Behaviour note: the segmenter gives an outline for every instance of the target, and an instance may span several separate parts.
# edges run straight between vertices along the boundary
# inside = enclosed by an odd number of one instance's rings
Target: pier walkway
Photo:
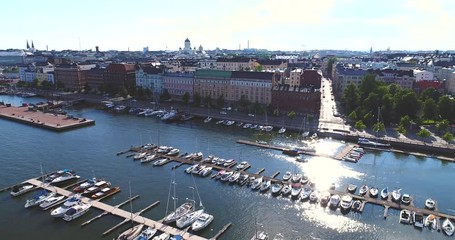
[[[168,233],[172,235],[181,235],[184,239],[193,240],[207,240],[201,237],[175,228],[147,218],[138,215],[124,210],[101,202],[84,197],[80,199],[85,203],[90,203],[93,207],[109,213],[123,218],[128,219],[140,224],[143,224],[150,227],[155,227],[157,230]],[[36,179],[30,179],[25,182],[45,189],[67,197],[73,194],[73,193],[67,190],[57,187],[50,185],[43,185],[42,182]]]

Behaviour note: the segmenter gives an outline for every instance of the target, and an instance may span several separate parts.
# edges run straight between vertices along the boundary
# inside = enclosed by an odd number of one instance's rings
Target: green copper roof
[[[231,73],[230,71],[214,70],[205,69],[201,69],[196,71],[194,76],[197,78],[198,77],[202,77],[209,78],[207,77],[220,78],[229,78],[231,77]]]

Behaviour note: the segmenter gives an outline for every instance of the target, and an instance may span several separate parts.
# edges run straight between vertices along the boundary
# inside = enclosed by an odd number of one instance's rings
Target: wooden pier
[[[136,214],[132,214],[129,212],[98,201],[94,201],[86,197],[82,197],[81,201],[85,203],[90,203],[93,207],[109,213],[131,221],[151,227],[155,227],[157,230],[168,233],[172,235],[181,235],[184,239],[193,240],[206,240],[206,239],[196,235],[175,228],[147,218],[140,216]],[[42,182],[36,179],[30,179],[25,182],[45,189],[67,197],[73,194],[73,193],[69,191],[62,188],[57,187],[48,185],[43,185]]]
[[[71,117],[64,115],[53,114],[30,110],[26,107],[16,107],[12,106],[8,107],[5,105],[0,105],[0,118],[2,118],[14,121],[33,126],[51,130],[60,132],[73,129],[96,124],[94,120],[90,120],[83,118],[79,118]]]
[[[109,213],[108,211],[104,211],[104,212],[81,224],[81,227],[83,227],[98,219],[99,219],[104,216],[108,214]],[[129,198],[123,202],[118,204],[114,206],[114,208],[118,208],[122,206],[127,203],[136,199],[139,198],[139,195],[132,196],[134,197]]]
[[[232,223],[230,222],[224,226],[216,235],[209,239],[211,240],[215,240],[217,239],[229,229],[232,225]]]

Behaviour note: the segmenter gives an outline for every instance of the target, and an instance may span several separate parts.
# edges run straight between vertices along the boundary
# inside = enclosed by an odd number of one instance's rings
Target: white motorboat
[[[297,183],[301,180],[302,174],[298,173],[296,173],[292,175],[291,181],[295,183]]]
[[[143,158],[147,155],[147,152],[139,152],[141,153],[137,153],[133,156],[133,160],[139,160]]]
[[[171,161],[171,159],[167,158],[161,158],[157,160],[153,163],[153,166],[161,166]]]
[[[361,153],[364,153],[365,152],[363,148],[359,147],[353,147],[352,150],[353,151]]]
[[[154,237],[152,240],[169,240],[170,236],[169,234],[164,232],[165,233],[163,233],[159,235]]]
[[[337,208],[340,202],[340,196],[336,194],[335,194],[331,196],[329,202],[329,207],[335,209]]]
[[[369,191],[370,195],[370,197],[376,198],[378,195],[378,189],[375,187],[371,187]]]
[[[155,154],[151,154],[149,155],[148,155],[144,158],[143,158],[139,161],[142,163],[148,163],[156,159],[157,157],[157,155]]]
[[[282,184],[278,182],[277,182],[273,184],[271,188],[272,194],[276,195],[280,193],[282,188],[283,188],[283,184]]]
[[[353,184],[349,184],[347,188],[348,192],[353,193],[355,193],[356,189],[357,189],[357,185]]]
[[[236,161],[233,159],[227,159],[229,160],[225,160],[225,162],[223,164],[224,167],[230,167],[236,164]]]
[[[425,207],[431,210],[435,208],[436,203],[433,199],[429,198],[427,199],[426,199],[425,203]]]
[[[271,180],[266,180],[265,182],[264,180],[260,188],[260,192],[265,192],[270,188],[271,184]]]
[[[290,171],[286,171],[282,178],[284,182],[285,181],[289,181],[292,176],[292,173]]]
[[[403,194],[401,198],[401,202],[404,204],[410,204],[411,200],[411,198],[409,194]]]
[[[381,198],[383,199],[387,199],[388,197],[388,193],[389,195],[388,191],[388,187],[384,187],[386,188],[382,189],[381,194]]]
[[[290,184],[284,184],[283,189],[282,187],[281,194],[284,196],[286,196],[290,194],[292,189],[291,188]]]
[[[68,209],[69,209],[73,206],[78,204],[80,201],[80,196],[78,195],[76,195],[69,198],[59,207],[55,209],[51,212],[51,216],[56,217],[62,217]]]
[[[446,235],[451,236],[453,235],[455,230],[454,227],[453,223],[447,218],[443,221],[443,222],[441,226],[442,228],[442,229]]]
[[[222,124],[226,121],[224,120],[220,120],[216,122],[216,125]]]
[[[230,183],[234,183],[237,182],[241,174],[239,171],[237,171],[231,175],[228,180]]]
[[[347,211],[348,209],[349,211],[352,206],[352,197],[348,195],[344,195],[341,199],[341,201],[340,205],[341,209]]]
[[[305,201],[308,200],[312,192],[311,188],[307,187],[304,187],[301,191],[299,197],[299,198],[301,201]]]
[[[400,223],[410,224],[411,220],[411,212],[409,210],[405,209],[403,209],[400,213],[400,218],[399,218]]]
[[[238,184],[242,186],[247,183],[249,179],[249,175],[247,174],[241,174],[238,180]]]
[[[429,228],[433,230],[436,230],[438,226],[437,225],[437,217],[435,215],[431,214],[427,216],[424,221],[424,226]]]
[[[90,187],[91,187],[98,182],[102,181],[101,179],[93,178],[91,179],[90,179],[73,188],[73,192],[77,193],[81,193],[82,192],[86,189]]]
[[[144,226],[144,224],[139,224],[127,229],[123,232],[117,237],[113,240],[131,240],[135,239],[140,235],[142,230]]]
[[[205,177],[207,176],[212,172],[213,168],[211,167],[206,167],[198,173],[200,174],[198,175]]]
[[[74,179],[80,178],[79,177],[79,176],[72,172],[65,172],[60,176],[56,178],[51,181],[51,184],[56,184],[60,183]]]
[[[175,156],[179,154],[180,152],[180,150],[176,148],[173,148],[173,149],[169,151],[166,155],[169,156]]]
[[[299,183],[294,183],[293,185],[292,183],[291,196],[293,198],[297,198],[299,195],[301,191],[301,184]]]
[[[138,236],[133,239],[136,240],[148,240],[150,239],[156,234],[157,230],[156,228],[148,227],[142,231]]]
[[[171,148],[173,147],[163,146],[159,146],[156,152],[162,154],[166,154],[173,149]]]
[[[351,208],[353,211],[360,211],[362,203],[360,200],[356,200],[354,201],[353,202]]]
[[[316,191],[311,192],[310,196],[309,197],[310,202],[314,203],[318,200],[319,194],[319,192],[315,190]]]
[[[414,227],[422,229],[424,226],[424,219],[423,214],[414,212],[412,212],[412,222],[414,223]]]
[[[301,163],[305,162],[308,162],[308,159],[303,156],[304,155],[300,155],[298,156],[294,159],[298,162],[303,162]]]
[[[197,167],[198,165],[199,164],[196,164],[192,165],[185,169],[185,172],[189,174],[192,173],[193,169]]]
[[[306,174],[302,174],[302,176],[300,180],[300,183],[303,185],[305,185],[309,183],[310,181],[310,185],[312,184],[309,179],[307,175]]]
[[[204,123],[208,123],[213,119],[210,117],[208,117],[204,119]]]
[[[364,195],[369,191],[369,187],[366,185],[362,185],[360,189],[359,188],[359,193],[360,195]]]
[[[328,191],[324,191],[320,196],[320,202],[321,206],[325,207],[326,206],[327,206],[330,200],[331,196],[329,192]]]
[[[21,184],[23,185],[18,185],[13,187],[10,193],[11,196],[15,197],[30,191],[36,188],[34,185],[28,184]]]
[[[225,182],[229,180],[229,179],[233,174],[233,172],[231,171],[225,171],[224,173],[220,178],[221,181]]]
[[[33,198],[26,200],[25,206],[23,207],[27,208],[39,205],[46,200],[56,195],[56,193],[55,192],[51,192],[44,190],[43,190],[33,197]]]
[[[263,231],[258,232],[260,231],[258,231],[251,239],[252,240],[267,240],[269,239],[268,234]]]
[[[390,144],[386,143],[382,143],[374,141],[364,138],[359,138],[358,140],[358,144],[372,147],[381,148],[386,148],[390,147]]]
[[[62,200],[63,200],[64,196],[60,195],[61,196],[55,196],[48,198],[42,202],[41,202],[39,206],[43,209],[44,209]]]
[[[82,195],[86,196],[90,196],[95,193],[106,187],[109,187],[111,184],[109,182],[103,181],[102,181],[95,183],[93,186],[88,188],[83,191]]]
[[[267,125],[269,126],[263,126],[262,130],[267,132],[271,132],[273,130],[273,126]]]
[[[401,189],[396,189],[392,191],[392,200],[396,202],[399,202],[401,198]]]
[[[262,176],[254,180],[251,186],[251,189],[256,190],[260,188],[263,181],[263,177]]]
[[[236,168],[238,171],[243,170],[249,166],[249,163],[247,161],[243,161],[239,163],[236,167]]]
[[[206,227],[213,221],[214,217],[214,216],[207,213],[202,213],[194,223],[193,223],[191,227],[193,231],[198,231],[205,228]]]
[[[168,215],[164,218],[163,223],[170,223],[175,221],[185,215],[194,210],[194,206],[193,202],[189,201],[187,201],[180,206],[174,211]]]
[[[310,132],[308,131],[306,131],[302,133],[302,137],[304,138],[308,137]]]
[[[81,216],[90,210],[91,204],[87,204],[80,202],[79,203],[71,207],[71,208],[67,210],[63,216],[63,219],[66,221],[71,221]]]
[[[281,134],[285,133],[286,132],[286,128],[283,127],[279,129],[278,133]]]
[[[252,124],[248,123],[247,123],[243,125],[243,129],[247,129],[251,127]]]
[[[201,209],[189,213],[183,216],[176,221],[176,226],[180,228],[184,228],[190,225],[198,219],[199,217],[204,211],[205,210]]]
[[[197,175],[206,167],[201,164],[197,164],[196,167],[193,168],[191,173],[193,174],[197,174]]]

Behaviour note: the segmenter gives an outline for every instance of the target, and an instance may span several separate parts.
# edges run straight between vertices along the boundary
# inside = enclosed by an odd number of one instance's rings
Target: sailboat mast
[[[130,202],[129,200],[130,206],[130,212],[131,226],[133,225],[133,216],[132,203],[132,199],[131,195],[132,197],[131,188],[131,184],[129,180],[129,188]]]

